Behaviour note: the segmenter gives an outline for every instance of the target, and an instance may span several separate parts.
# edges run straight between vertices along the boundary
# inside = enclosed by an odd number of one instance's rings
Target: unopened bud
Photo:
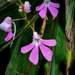
[[[24,6],[20,5],[18,11],[21,12],[23,11],[23,7]]]
[[[24,6],[24,10],[27,14],[28,13],[31,11],[30,8],[31,6],[29,2],[27,1],[25,1]]]

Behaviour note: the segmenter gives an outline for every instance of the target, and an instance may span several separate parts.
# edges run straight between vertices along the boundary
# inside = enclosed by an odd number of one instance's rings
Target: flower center
[[[44,3],[46,7],[50,6],[50,0],[44,0]]]
[[[34,39],[34,41],[33,41],[36,46],[39,46],[41,42],[41,39]]]

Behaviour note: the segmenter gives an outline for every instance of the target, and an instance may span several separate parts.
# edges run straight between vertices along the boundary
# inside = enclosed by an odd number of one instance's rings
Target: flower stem
[[[32,65],[31,61],[26,71],[26,74],[24,75],[28,75],[28,73],[30,70],[33,64]]]
[[[52,38],[54,30],[54,22],[55,18],[53,16],[52,21],[52,28],[50,38]]]
[[[51,63],[48,63],[48,71],[47,75],[50,75]]]
[[[43,22],[40,33],[40,37],[42,38],[43,36],[46,25],[46,16],[43,21]]]
[[[35,31],[34,24],[34,22],[31,27],[31,28],[33,31],[34,32]]]
[[[56,75],[55,70],[55,56],[54,54],[51,64],[51,73],[48,75]]]
[[[15,70],[13,70],[9,69],[9,71],[13,72],[19,75],[25,75]]]
[[[13,21],[25,20],[27,19],[24,18],[20,18],[16,19],[13,19]]]

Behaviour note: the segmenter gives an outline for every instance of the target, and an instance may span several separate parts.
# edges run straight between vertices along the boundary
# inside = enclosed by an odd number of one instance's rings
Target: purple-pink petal
[[[50,2],[50,6],[57,8],[60,8],[60,4],[58,3]]]
[[[33,42],[31,43],[30,44],[25,46],[21,48],[21,53],[26,53],[30,51],[34,46]]]
[[[47,9],[47,7],[45,7],[41,10],[40,10],[39,14],[42,19],[46,17]]]
[[[52,60],[53,52],[48,48],[41,43],[40,45],[40,49],[43,55],[47,61],[51,61]]]
[[[9,24],[10,25],[12,25],[12,21],[11,17],[6,17],[3,22],[5,22]]]
[[[14,34],[12,32],[11,30],[10,33],[9,31],[5,39],[3,40],[6,42],[13,38]]]
[[[56,44],[56,40],[52,39],[48,40],[43,40],[42,38],[42,42],[44,45],[51,46],[55,46]]]
[[[31,11],[29,5],[28,7],[24,7],[24,11],[27,13],[29,13]]]
[[[2,22],[0,25],[0,29],[6,32],[12,31],[11,30],[11,25],[5,22]]]
[[[36,7],[36,11],[40,11],[41,10],[45,7],[44,3]]]
[[[53,17],[57,17],[58,13],[58,11],[55,7],[49,6],[48,8]]]
[[[32,51],[29,57],[29,59],[35,66],[38,62],[39,56],[38,46],[35,46]]]

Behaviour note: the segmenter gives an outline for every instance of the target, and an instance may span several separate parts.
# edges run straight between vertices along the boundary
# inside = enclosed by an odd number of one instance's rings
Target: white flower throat
[[[34,41],[33,41],[36,46],[39,46],[41,42],[41,39],[34,39]]]
[[[50,4],[50,0],[45,0],[44,3],[47,8]]]
[[[35,33],[34,31],[33,36],[33,43],[37,46],[39,46],[41,44],[41,40],[42,40],[36,31]]]

